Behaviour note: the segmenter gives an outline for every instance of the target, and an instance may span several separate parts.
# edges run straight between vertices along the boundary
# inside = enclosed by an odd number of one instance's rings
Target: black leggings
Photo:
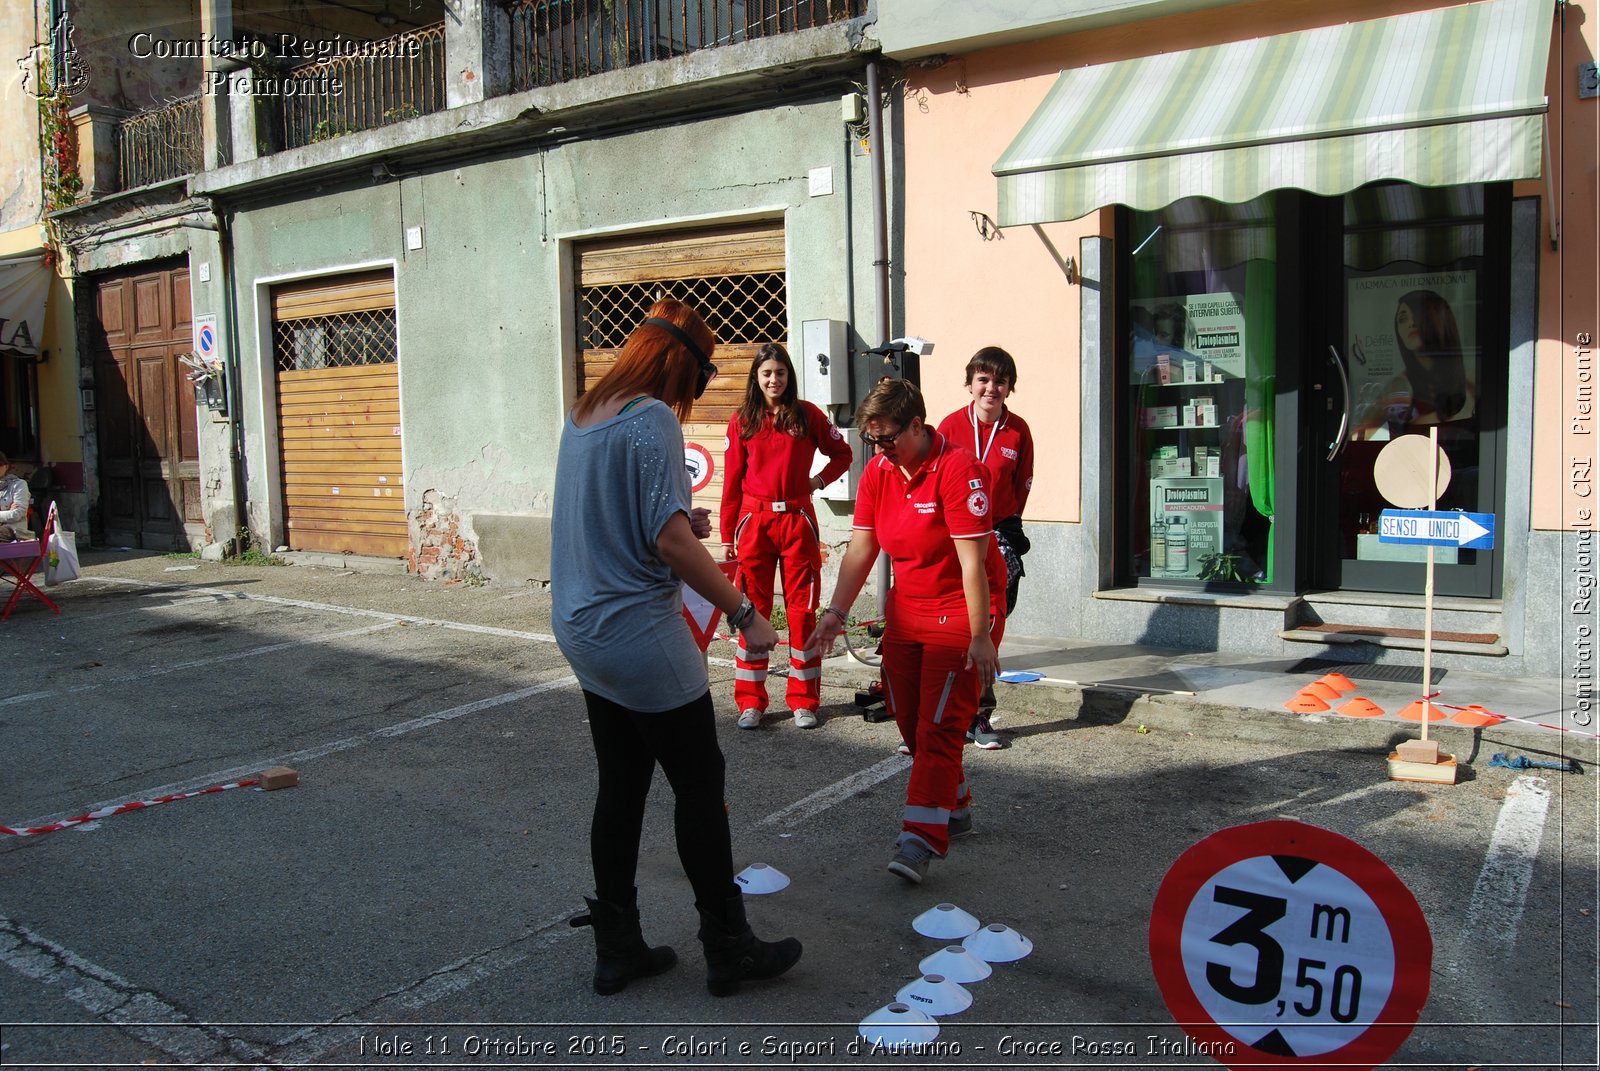
[[[731,843],[724,796],[725,761],[716,737],[713,705],[709,692],[679,708],[653,713],[635,712],[585,690],[584,695],[598,765],[599,783],[592,821],[590,850],[597,898],[615,903],[628,903],[633,894],[646,800],[657,763],[664,772],[675,794],[675,834],[680,861],[695,893],[697,904],[720,915],[725,901],[739,891],[733,880]]]

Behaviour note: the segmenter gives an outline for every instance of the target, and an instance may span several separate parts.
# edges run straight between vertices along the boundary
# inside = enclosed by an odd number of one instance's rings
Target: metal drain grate
[[[1306,658],[1285,669],[1286,673],[1311,673],[1322,674],[1337,672],[1353,680],[1374,680],[1415,684],[1422,684],[1422,667],[1388,664],[1352,663],[1340,662],[1328,659]],[[1437,685],[1448,671],[1442,668],[1433,668],[1431,672],[1431,683]]]

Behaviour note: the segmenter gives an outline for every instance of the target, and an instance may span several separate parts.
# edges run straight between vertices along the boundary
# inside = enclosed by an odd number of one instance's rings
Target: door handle
[[[1329,345],[1329,351],[1333,364],[1338,372],[1343,391],[1343,405],[1339,430],[1334,440],[1330,445],[1326,460],[1332,462],[1344,448],[1351,415],[1351,390],[1348,374],[1338,352],[1334,346]]]

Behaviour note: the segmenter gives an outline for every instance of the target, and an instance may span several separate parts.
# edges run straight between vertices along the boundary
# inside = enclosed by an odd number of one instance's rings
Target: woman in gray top
[[[12,474],[8,457],[0,452],[0,543],[30,538],[30,534],[26,528],[30,497],[28,486],[24,480]]]
[[[596,939],[595,992],[609,994],[671,967],[677,959],[671,948],[647,946],[642,937],[634,885],[646,799],[657,764],[664,770],[675,796],[675,832],[680,861],[695,891],[710,992],[720,996],[735,993],[741,981],[777,977],[800,959],[799,941],[762,942],[750,930],[734,874],[724,792],[725,763],[716,736],[705,663],[682,615],[680,581],[724,611],[751,650],[767,652],[778,642],[772,626],[725,578],[699,540],[710,533],[706,511],[692,508],[681,426],[716,371],[709,358],[716,341],[697,312],[677,300],[657,301],[620,351],[614,367],[575,404],[562,430],[553,513],[552,589],[555,637],[582,685],[600,778],[589,840],[596,892],[573,926],[593,925]]]

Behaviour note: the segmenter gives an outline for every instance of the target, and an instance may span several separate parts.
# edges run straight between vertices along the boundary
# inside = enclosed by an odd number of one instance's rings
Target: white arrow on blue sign
[[[1379,542],[1387,543],[1457,547],[1463,549],[1491,549],[1494,544],[1495,515],[1491,514],[1444,511],[1383,510],[1380,515]]]

